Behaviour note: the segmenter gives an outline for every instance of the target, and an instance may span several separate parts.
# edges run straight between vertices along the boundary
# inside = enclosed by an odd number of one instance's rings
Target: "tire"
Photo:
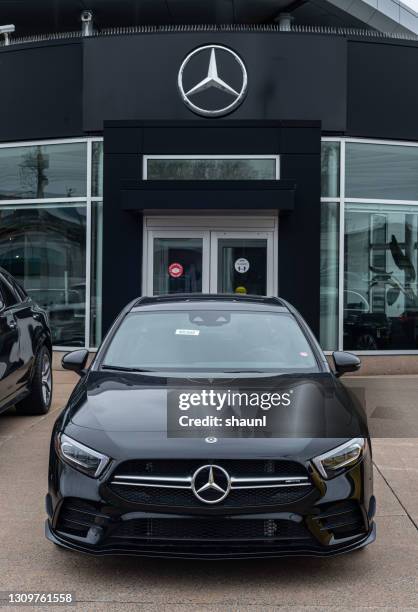
[[[26,397],[16,405],[16,410],[18,414],[25,415],[42,415],[47,414],[51,406],[52,394],[52,365],[51,354],[46,346],[42,346],[36,356],[30,392],[28,396]]]

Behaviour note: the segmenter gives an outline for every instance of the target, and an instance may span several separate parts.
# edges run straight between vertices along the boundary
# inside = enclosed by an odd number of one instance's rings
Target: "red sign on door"
[[[168,270],[169,275],[173,278],[178,278],[182,276],[184,271],[183,266],[179,263],[176,262],[169,265]]]

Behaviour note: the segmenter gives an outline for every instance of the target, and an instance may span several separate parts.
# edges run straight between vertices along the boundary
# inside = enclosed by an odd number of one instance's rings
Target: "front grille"
[[[221,466],[230,474],[236,476],[306,476],[306,471],[303,465],[293,461],[279,460],[239,460],[210,459],[206,460],[134,460],[124,462],[118,466],[113,475],[113,476],[130,474],[135,475],[172,476],[191,476],[198,468],[206,463],[212,463]]]
[[[182,508],[201,508],[207,505],[195,496],[192,489],[193,474],[204,465],[213,465],[222,467],[229,474],[231,487],[225,499],[215,504],[220,508],[262,507],[286,505],[300,500],[312,492],[314,488],[304,466],[294,461],[278,460],[214,460],[210,461],[194,460],[138,460],[125,462],[119,466],[112,475],[108,484],[110,491],[128,503],[159,507]]]
[[[190,489],[182,489],[151,487],[133,487],[116,484],[111,484],[110,489],[117,495],[129,503],[146,504],[160,506],[179,506],[193,508],[201,508],[204,504],[196,498]],[[312,487],[293,488],[282,487],[278,488],[259,488],[231,490],[227,497],[215,507],[234,508],[245,506],[258,506],[281,505],[292,503],[300,500],[312,491]]]
[[[365,534],[367,529],[361,508],[356,500],[348,500],[338,503],[320,505],[321,513],[313,518],[319,525],[321,532],[331,532],[335,539],[340,539]]]
[[[298,523],[290,521],[269,519],[265,520],[249,519],[244,520],[234,519],[218,520],[210,519],[206,520],[194,519],[152,519],[131,520],[116,528],[107,539],[106,544],[117,544],[124,540],[134,541],[139,540],[156,540],[160,539],[174,541],[199,541],[264,540],[310,540],[311,536],[302,523]]]

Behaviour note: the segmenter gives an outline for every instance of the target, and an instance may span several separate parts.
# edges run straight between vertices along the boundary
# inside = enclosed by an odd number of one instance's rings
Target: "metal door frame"
[[[217,256],[218,246],[217,242],[219,238],[262,238],[267,239],[267,295],[278,296],[278,216],[244,215],[210,215],[206,213],[202,215],[149,215],[144,217],[143,232],[142,291],[142,295],[153,295],[154,238],[202,238],[202,293],[217,293],[217,271],[218,267]]]
[[[227,238],[236,239],[265,239],[267,243],[266,266],[267,264],[266,277],[266,295],[277,295],[277,286],[274,281],[277,279],[277,269],[274,271],[274,264],[277,259],[274,252],[274,235],[272,231],[258,232],[254,230],[248,230],[239,232],[231,231],[211,231],[210,260],[210,293],[217,293],[218,285],[218,269],[219,265],[218,256],[218,243],[219,239]]]

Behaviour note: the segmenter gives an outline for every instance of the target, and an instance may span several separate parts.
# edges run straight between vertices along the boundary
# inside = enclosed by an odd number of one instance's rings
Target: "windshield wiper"
[[[135,372],[155,372],[155,370],[145,369],[133,367],[123,366],[108,365],[104,364],[103,366],[102,364],[102,369],[114,370],[116,371]]]

